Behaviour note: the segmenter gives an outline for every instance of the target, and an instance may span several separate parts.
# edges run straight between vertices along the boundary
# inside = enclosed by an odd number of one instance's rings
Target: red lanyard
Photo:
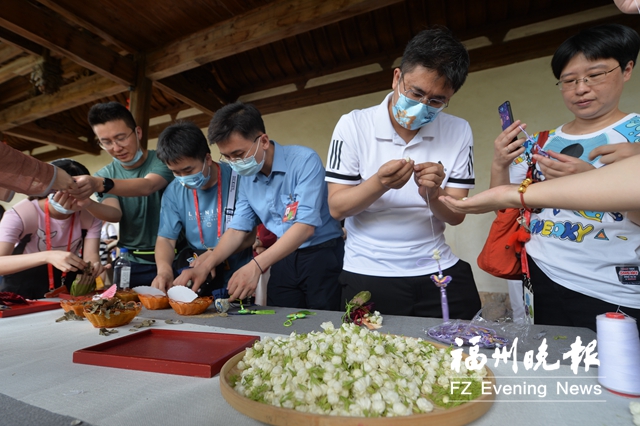
[[[221,169],[218,164],[217,183],[217,238],[220,239],[222,232],[222,219],[221,221],[222,213],[222,181]],[[203,248],[207,249],[207,247],[204,240],[200,216],[199,207],[199,203],[198,199],[197,190],[193,188],[193,193],[196,216],[200,239],[202,244]]]
[[[45,211],[46,243],[47,251],[51,251],[52,247],[51,240],[51,228],[50,219],[49,204],[49,200],[47,197],[45,200]],[[71,218],[71,225],[69,233],[69,237],[67,247],[67,252],[70,252],[70,249],[72,240],[75,218],[76,214],[74,212]],[[53,267],[49,262],[48,266],[49,290],[55,290],[53,271]],[[66,277],[67,272],[62,272],[62,278]]]

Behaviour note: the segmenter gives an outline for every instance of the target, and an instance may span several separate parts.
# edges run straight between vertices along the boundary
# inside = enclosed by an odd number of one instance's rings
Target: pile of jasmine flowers
[[[447,408],[461,404],[479,396],[481,392],[481,381],[487,370],[467,370],[463,362],[458,373],[451,368],[451,349],[440,349],[421,339],[403,337],[371,331],[353,324],[343,324],[336,330],[330,321],[320,325],[324,331],[301,334],[292,333],[289,337],[265,338],[249,348],[237,366],[241,372],[240,376],[231,377],[231,383],[237,392],[255,401],[309,413],[340,416],[389,417],[431,412],[435,405]],[[450,386],[450,381],[472,381],[464,395],[459,388]]]

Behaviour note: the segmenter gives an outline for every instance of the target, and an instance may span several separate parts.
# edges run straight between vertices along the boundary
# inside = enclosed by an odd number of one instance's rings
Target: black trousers
[[[364,275],[343,271],[340,277],[340,283],[342,287],[342,299],[344,304],[361,291],[367,290],[371,292],[371,300],[374,304],[374,309],[378,311],[383,315],[397,315],[442,318],[440,290],[433,282],[428,275],[409,277],[381,277]],[[454,266],[444,270],[442,274],[451,276],[452,280],[446,288],[450,315],[450,319],[472,319],[482,307],[470,265],[460,259]]]
[[[640,332],[640,309],[636,309],[612,304],[604,301],[569,289],[549,279],[530,256],[528,260],[533,291],[534,307],[534,322],[538,324],[583,327],[596,331],[596,316],[609,312],[615,312],[619,309],[628,315],[635,318]]]
[[[338,277],[342,269],[344,254],[344,240],[340,237],[317,245],[297,250],[271,266],[271,273],[267,289],[267,305],[272,306],[277,306],[306,309],[332,310],[337,311],[341,309],[340,288],[338,281]]]

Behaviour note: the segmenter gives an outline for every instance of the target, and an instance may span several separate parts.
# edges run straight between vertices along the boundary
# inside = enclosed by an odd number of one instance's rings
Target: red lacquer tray
[[[0,318],[5,317],[3,318],[9,317],[32,313],[51,310],[57,309],[61,307],[60,302],[54,301],[30,301],[28,305],[10,305],[11,309],[4,310],[0,310]]]
[[[70,300],[75,299],[79,297],[88,297],[90,298],[94,296],[94,295],[98,295],[102,293],[104,291],[102,290],[98,291],[96,291],[80,296],[74,296],[68,293],[61,293],[56,296],[57,297],[61,299]]]
[[[85,348],[74,352],[73,357],[73,362],[78,363],[119,368],[171,374],[210,378],[218,374],[225,362],[251,345],[260,338],[256,336],[216,333],[196,332],[154,329],[149,329],[97,345]]]

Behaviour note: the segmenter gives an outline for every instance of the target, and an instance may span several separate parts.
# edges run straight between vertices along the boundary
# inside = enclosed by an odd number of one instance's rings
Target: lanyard
[[[217,238],[220,239],[222,232],[222,181],[221,168],[218,164],[217,183]],[[203,234],[199,209],[199,202],[197,193],[197,189],[193,189],[193,193],[196,216],[200,239],[202,244],[203,248],[207,249],[204,239]]]
[[[45,200],[45,213],[46,241],[46,245],[47,251],[51,251],[52,247],[51,238],[51,228],[50,219],[49,204],[49,200],[47,197]],[[74,212],[71,218],[71,225],[69,233],[69,237],[67,247],[67,252],[70,252],[70,249],[72,240],[75,218],[76,214]],[[49,290],[55,290],[53,271],[53,267],[49,262],[48,266]],[[61,274],[63,279],[66,277],[67,273],[66,271]]]

